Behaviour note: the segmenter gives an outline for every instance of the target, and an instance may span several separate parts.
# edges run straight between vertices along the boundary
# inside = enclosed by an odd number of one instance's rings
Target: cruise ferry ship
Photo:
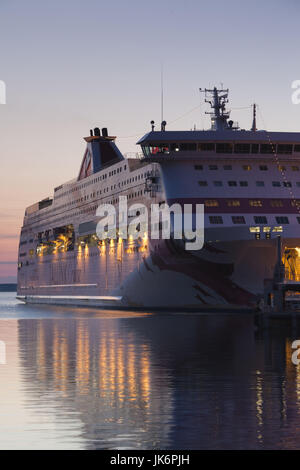
[[[168,131],[165,120],[157,131],[151,120],[151,131],[138,141],[142,153],[135,158],[125,158],[115,144],[116,137],[109,136],[106,128],[95,128],[85,140],[87,145],[77,178],[55,188],[53,196],[36,203],[26,209],[20,239],[18,263],[18,298],[26,302],[133,309],[212,309],[217,308],[236,309],[256,307],[262,297],[265,282],[273,278],[277,259],[277,238],[281,235],[282,255],[286,278],[299,281],[300,255],[300,133],[259,131],[256,125],[256,109],[254,104],[252,126],[250,130],[241,129],[231,119],[226,107],[228,100],[228,89],[205,89],[206,100],[211,106],[211,130]],[[114,238],[102,240],[97,236],[97,207],[105,203],[113,204],[117,210],[120,196],[126,196],[129,205],[139,203],[150,209],[151,204],[203,204],[205,221],[203,249],[189,251],[184,248],[184,243],[173,236],[171,223],[171,239],[151,239],[151,235],[137,226],[138,238]],[[161,232],[166,221],[161,220],[157,228]],[[140,213],[135,211],[128,216],[128,221]]]

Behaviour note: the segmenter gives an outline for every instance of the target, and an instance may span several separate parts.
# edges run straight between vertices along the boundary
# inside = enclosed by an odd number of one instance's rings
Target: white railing
[[[144,156],[142,152],[128,152],[124,154],[125,158],[129,158],[142,159]]]

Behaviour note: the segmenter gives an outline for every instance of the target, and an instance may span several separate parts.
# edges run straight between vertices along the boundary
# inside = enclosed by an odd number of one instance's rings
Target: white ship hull
[[[53,199],[43,200],[26,209],[20,240],[18,275],[18,298],[28,303],[40,303],[125,309],[193,309],[198,310],[255,308],[263,295],[265,281],[273,278],[277,259],[277,236],[281,236],[285,267],[291,279],[300,281],[300,142],[300,133],[277,133],[257,132],[254,123],[251,131],[240,131],[228,120],[229,114],[224,111],[225,95],[218,97],[218,90],[213,89],[216,131],[166,131],[164,122],[160,133],[153,130],[139,141],[143,151],[143,159],[125,159],[114,144],[114,137],[109,137],[105,128],[101,137],[99,128],[86,139],[87,145],[78,178],[55,188]],[[96,209],[102,203],[118,206],[121,196],[126,196],[129,204],[142,203],[148,210],[153,203],[203,204],[205,213],[205,245],[199,251],[185,251],[182,240],[154,240],[141,234],[138,240],[116,238],[103,243],[96,233]]]
[[[34,274],[27,276],[32,281],[19,290],[18,298],[28,303],[34,303],[124,309],[166,309],[179,310],[236,309],[254,309],[263,294],[264,280],[272,278],[277,257],[276,242],[250,240],[207,244],[198,252],[186,252],[174,240],[160,241],[156,250],[126,253],[126,246],[122,250],[122,258],[120,258],[120,248],[108,247],[105,252],[93,247],[85,254],[79,253],[77,258],[72,254],[65,253],[56,260],[54,278],[53,263],[49,263],[46,256],[37,266],[30,268]],[[81,277],[73,284],[69,281],[83,264]],[[300,241],[291,239],[287,242],[292,246]]]

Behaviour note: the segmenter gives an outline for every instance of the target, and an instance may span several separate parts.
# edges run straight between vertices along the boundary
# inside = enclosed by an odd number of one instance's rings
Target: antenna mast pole
[[[163,87],[163,62],[161,65],[161,122],[163,121],[164,107],[164,95],[163,90],[164,92]]]
[[[251,131],[255,131],[253,132],[257,131],[256,120],[256,105],[254,102],[253,107],[253,119]]]

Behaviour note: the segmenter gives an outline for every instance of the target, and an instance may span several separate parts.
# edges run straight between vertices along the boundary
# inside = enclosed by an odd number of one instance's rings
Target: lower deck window
[[[230,207],[239,207],[240,205],[240,201],[238,200],[227,200],[227,206]]]
[[[274,200],[276,199],[272,200],[271,201],[270,203],[272,207],[283,207],[283,201],[281,200]]]
[[[205,207],[218,207],[219,205],[219,204],[217,200],[209,199],[210,200],[205,200]]]
[[[211,224],[223,224],[223,221],[222,216],[209,216],[209,220]]]
[[[284,216],[277,216],[276,218],[276,222],[279,224],[289,224],[289,220],[288,217]]]
[[[262,207],[262,201],[260,200],[250,200],[249,203],[250,206],[253,207]]]
[[[254,216],[254,222],[257,224],[267,224],[267,217],[265,216]]]
[[[246,223],[245,220],[244,216],[232,216],[232,220],[233,224],[244,224]]]

